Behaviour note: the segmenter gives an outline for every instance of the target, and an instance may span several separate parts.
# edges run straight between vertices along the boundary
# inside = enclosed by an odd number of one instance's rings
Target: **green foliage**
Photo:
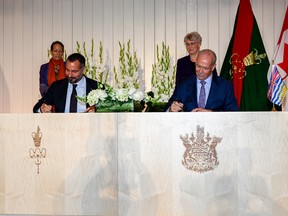
[[[76,47],[77,52],[83,54],[86,60],[86,66],[85,75],[90,78],[98,81],[104,84],[106,84],[108,80],[109,71],[105,66],[103,62],[103,46],[101,41],[100,40],[98,54],[98,59],[94,57],[94,39],[92,39],[91,44],[91,49],[89,55],[86,48],[86,44],[87,43],[83,42],[82,49],[80,44],[77,40],[77,49]]]
[[[117,70],[115,66],[114,69],[114,78],[115,84],[117,88],[130,88],[134,87],[135,89],[139,89],[140,85],[139,76],[139,61],[136,52],[131,53],[130,43],[130,39],[127,43],[127,48],[124,43],[122,45],[119,41],[120,52],[119,53],[119,63],[118,68]]]
[[[163,41],[162,44],[162,50],[160,55],[158,44],[156,50],[156,63],[152,65],[152,80],[151,78],[152,90],[154,97],[150,99],[155,102],[159,101],[162,102],[168,101],[174,90],[175,86],[176,66],[172,66],[170,55],[169,46],[166,46]]]

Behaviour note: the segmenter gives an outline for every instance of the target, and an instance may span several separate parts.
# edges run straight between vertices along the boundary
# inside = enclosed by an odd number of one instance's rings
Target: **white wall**
[[[130,39],[133,50],[137,52],[145,77],[147,90],[149,90],[156,45],[164,42],[170,47],[170,51],[175,63],[178,58],[186,55],[183,38],[187,32],[198,31],[203,37],[202,48],[212,48],[218,56],[218,70],[220,70],[232,33],[239,0],[0,0],[0,113],[15,113],[32,112],[32,107],[39,98],[39,71],[40,65],[48,60],[47,51],[52,41],[59,40],[63,42],[68,55],[76,51],[76,41],[81,43],[85,41],[89,49],[91,39],[94,38],[96,51],[98,51],[99,42],[102,41],[104,49],[104,57],[110,68],[117,66],[119,51],[118,42],[125,43]],[[288,0],[251,0],[252,8],[260,29],[265,47],[269,58],[271,60],[281,29]]]

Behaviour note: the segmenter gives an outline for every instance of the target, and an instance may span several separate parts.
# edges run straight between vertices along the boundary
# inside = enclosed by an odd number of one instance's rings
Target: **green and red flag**
[[[234,93],[241,111],[270,111],[272,108],[272,104],[267,98],[267,91],[268,87],[267,74],[270,65],[264,46],[256,20],[251,7],[250,0],[240,0],[234,26],[234,30],[221,70],[220,76],[232,81],[234,86]]]

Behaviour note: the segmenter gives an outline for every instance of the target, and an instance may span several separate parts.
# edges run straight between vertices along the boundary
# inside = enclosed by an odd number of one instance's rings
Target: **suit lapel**
[[[197,80],[196,76],[192,76],[194,77],[191,87],[192,85],[191,93],[192,91],[192,102],[196,102],[195,103],[194,105],[197,107],[198,106],[197,93]]]
[[[84,77],[86,80],[86,95],[88,95],[91,90],[90,87],[91,89],[89,79],[87,79],[84,75]],[[87,104],[86,102],[86,108],[90,107],[89,106],[88,102]]]
[[[189,82],[185,83],[187,84],[186,88],[183,90],[187,92],[183,92],[183,95],[187,95],[185,101],[191,104],[188,107],[188,109],[195,107],[198,107],[197,92],[197,80],[196,76],[190,76],[193,78],[190,78]]]
[[[66,99],[68,87],[68,79],[65,79],[64,84],[65,85],[61,85],[61,88],[59,92],[61,92],[59,103],[59,110],[63,111],[63,112],[65,111]]]
[[[214,98],[216,98],[217,92],[218,86],[217,88],[218,83],[217,76],[216,76],[213,74],[212,80],[209,93],[205,107],[212,107],[213,99]]]
[[[86,80],[86,95],[88,95],[91,90],[90,81],[91,80],[87,79],[84,75],[84,77]]]

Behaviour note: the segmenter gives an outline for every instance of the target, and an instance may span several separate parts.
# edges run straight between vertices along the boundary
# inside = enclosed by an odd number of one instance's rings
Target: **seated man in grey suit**
[[[221,77],[217,76],[213,71],[216,66],[216,54],[212,50],[207,49],[199,51],[196,61],[196,75],[190,77],[180,82],[176,87],[173,94],[169,100],[166,106],[166,110],[173,112],[178,112],[182,111],[187,112],[191,112],[224,111],[237,111],[239,110],[236,99],[234,93],[233,84],[229,81]]]
[[[46,93],[43,96],[36,104],[33,109],[33,113],[49,113],[54,112],[58,113],[71,112],[95,112],[95,106],[89,107],[89,105],[78,100],[75,95],[82,97],[87,94],[92,90],[98,88],[98,82],[88,78],[83,74],[85,70],[85,57],[78,53],[73,53],[67,58],[66,63],[65,74],[66,72],[66,78],[53,82]]]

